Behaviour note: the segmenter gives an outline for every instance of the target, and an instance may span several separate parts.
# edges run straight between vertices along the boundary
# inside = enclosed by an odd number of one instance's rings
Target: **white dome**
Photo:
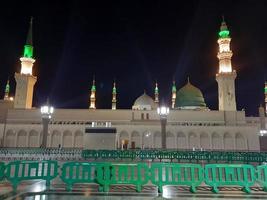
[[[137,110],[149,110],[156,109],[157,107],[157,106],[153,99],[145,93],[139,97],[135,100],[134,105],[133,104],[132,109]]]

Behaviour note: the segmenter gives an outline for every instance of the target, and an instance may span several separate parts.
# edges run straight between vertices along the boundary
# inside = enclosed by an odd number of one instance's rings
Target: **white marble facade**
[[[116,145],[113,146],[120,148],[122,142],[127,140],[128,148],[134,147],[139,148],[153,149],[161,148],[161,130],[159,118],[155,110],[147,111],[119,110],[79,110],[64,109],[56,111],[52,121],[49,125],[49,132],[47,142],[48,147],[91,148],[87,146],[85,128],[94,126],[96,128],[106,127],[107,126],[116,128],[116,134],[115,141],[109,140]],[[247,123],[243,112],[235,112],[235,123],[230,116],[230,122],[226,121],[225,113],[218,111],[186,111],[172,110],[168,117],[167,130],[167,149],[224,150],[259,150],[259,138],[258,133],[259,129],[258,124]],[[42,130],[41,117],[38,109],[26,110],[18,110],[12,109],[8,111],[6,123],[2,123],[0,127],[4,133],[1,137],[3,146],[8,147],[40,147],[42,136]],[[98,148],[103,149],[106,147],[99,144]],[[141,116],[149,116],[147,119]]]

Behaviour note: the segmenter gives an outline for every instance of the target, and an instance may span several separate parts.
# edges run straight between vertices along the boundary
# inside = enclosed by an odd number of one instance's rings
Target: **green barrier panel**
[[[0,162],[0,181],[3,180],[5,173],[4,175],[5,168],[5,164],[2,162]]]
[[[230,164],[209,164],[205,166],[205,183],[213,187],[213,192],[218,193],[219,191],[218,186],[235,185],[242,186],[244,191],[247,193],[250,193],[250,189],[249,187],[253,185],[255,181],[255,170],[253,166],[244,164],[240,165]]]
[[[99,152],[101,151],[97,150],[83,150],[82,155],[83,158],[86,159],[95,159],[99,158]]]
[[[21,181],[37,179],[41,179],[46,181],[46,186],[50,187],[50,181],[55,178],[58,174],[58,166],[57,161],[14,161],[7,164],[6,168],[5,175],[8,181],[10,181],[15,191],[18,185]]]
[[[72,190],[73,184],[78,183],[92,183],[97,184],[96,175],[96,168],[99,166],[101,166],[101,163],[97,163],[77,162],[66,162],[68,163],[64,163],[61,170],[61,175],[60,177],[63,182],[66,183],[67,187],[67,190]],[[101,187],[99,190],[101,191]]]
[[[191,164],[161,163],[152,163],[151,170],[150,168],[151,176],[151,182],[159,187],[158,188],[158,189],[161,194],[163,191],[163,186],[166,185],[185,185],[190,186],[190,191],[194,193],[196,192],[196,186],[199,186],[203,181],[203,170],[200,164]]]
[[[116,150],[101,150],[99,154],[102,159],[114,159],[118,158],[118,151]]]
[[[122,184],[135,185],[136,187],[136,191],[140,193],[143,185],[148,183],[149,179],[149,169],[147,165],[148,164],[143,163],[131,164],[119,164],[103,163],[103,165],[102,166],[97,168],[97,182],[102,186],[103,186],[105,192],[109,192],[110,185],[117,184]]]
[[[154,150],[142,150],[140,151],[139,151],[138,155],[141,160],[154,160],[154,159],[158,158],[158,151]]]
[[[130,160],[136,159],[136,152],[132,150],[126,150],[120,151],[122,150],[118,151],[117,150],[117,155],[119,155],[115,158],[126,159],[132,159]]]
[[[263,188],[266,193],[267,191],[267,165],[260,165],[262,166],[257,166],[257,180]]]
[[[157,157],[159,160],[166,159],[172,160],[176,157],[175,153],[176,154],[175,152],[165,151],[160,151],[157,153]]]
[[[86,159],[96,159],[100,158],[105,159],[132,159],[151,160],[160,159],[158,160],[168,159],[171,161],[174,159],[188,161],[190,162],[193,161],[199,162],[197,161],[216,162],[229,162],[227,163],[238,162],[248,163],[251,162],[261,163],[267,161],[267,153],[263,152],[233,152],[215,151],[211,152],[205,151],[184,151],[162,150],[155,150],[149,149],[151,150],[145,149],[147,150],[82,150],[82,157]]]

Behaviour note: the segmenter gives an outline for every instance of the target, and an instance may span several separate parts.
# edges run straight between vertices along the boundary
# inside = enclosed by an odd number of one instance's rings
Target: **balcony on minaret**
[[[33,64],[35,61],[34,59],[25,57],[21,57],[20,59],[21,63],[21,72],[19,73],[27,75],[32,75],[32,72]]]

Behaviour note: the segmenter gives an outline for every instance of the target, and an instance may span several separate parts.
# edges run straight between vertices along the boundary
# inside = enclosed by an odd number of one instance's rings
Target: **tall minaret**
[[[177,92],[175,82],[173,79],[172,92],[172,108],[173,110],[175,106],[176,94],[176,90]]]
[[[155,97],[154,101],[158,106],[159,104],[159,93],[158,84],[156,80],[154,92],[154,97]]]
[[[8,79],[6,84],[5,91],[4,100],[10,100],[9,97],[10,87],[9,83],[9,79]]]
[[[37,77],[32,75],[32,70],[33,64],[35,61],[35,59],[33,59],[33,52],[32,31],[32,25],[33,19],[32,17],[30,23],[30,27],[29,29],[26,43],[24,47],[24,52],[23,57],[20,58],[21,64],[21,69],[20,73],[15,73],[16,86],[15,97],[14,107],[17,108],[29,109],[32,108],[32,102],[33,96],[34,86],[37,80]]]
[[[112,110],[116,110],[116,104],[117,100],[116,96],[117,94],[116,87],[116,83],[115,80],[113,84],[112,95]]]
[[[265,95],[265,113],[267,116],[267,82],[266,80],[265,85],[264,91]]]
[[[224,18],[220,28],[218,43],[219,45],[219,51],[217,55],[217,56],[219,60],[219,71],[216,75],[216,79],[218,83],[218,88],[219,110],[224,111],[236,111],[236,104],[235,89],[235,85],[236,71],[232,70],[231,59],[231,58],[233,54],[231,50],[230,49],[230,43],[231,39],[229,35],[229,31],[225,22]]]
[[[95,79],[93,79],[93,83],[91,89],[90,101],[90,105],[89,109],[96,109],[95,103],[96,101],[96,92]]]

